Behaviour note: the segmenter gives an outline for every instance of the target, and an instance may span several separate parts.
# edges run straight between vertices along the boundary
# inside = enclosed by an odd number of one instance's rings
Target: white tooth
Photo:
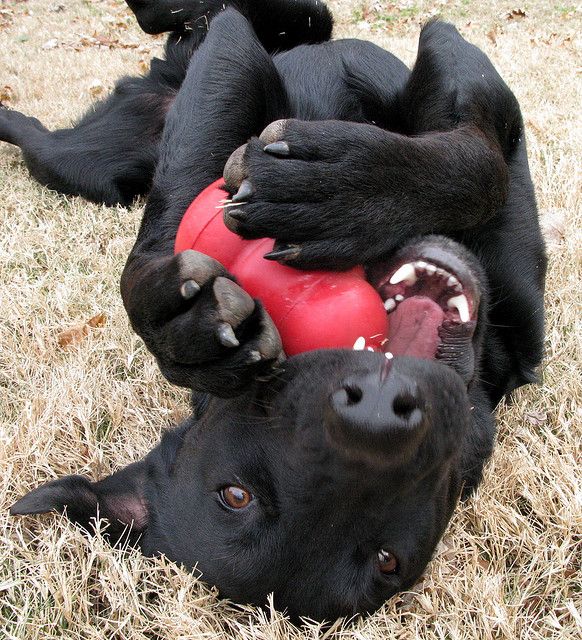
[[[441,277],[448,276],[448,273],[444,270],[441,268],[436,268],[436,274]]]
[[[448,300],[447,305],[450,308],[455,308],[458,312],[462,323],[468,322],[470,319],[469,307],[468,302],[466,296],[464,294],[452,297]]]
[[[414,284],[416,282],[417,278],[415,271],[414,265],[410,263],[405,263],[394,273],[390,279],[390,284],[394,285],[399,283],[404,282],[408,285]]]
[[[392,353],[390,352],[385,352],[385,358],[389,360],[393,358],[394,357]]]
[[[449,287],[453,287],[458,284],[459,284],[459,282],[455,276],[450,276],[447,281],[447,286]]]
[[[389,313],[395,309],[397,305],[394,299],[390,298],[388,298],[384,303],[384,307],[387,312]]]
[[[367,350],[372,352],[374,351],[373,347],[369,346],[368,345]]]
[[[427,262],[426,268],[426,272],[430,275],[434,275],[437,270],[437,268],[435,265],[428,263]]]
[[[395,302],[400,302],[404,300],[404,296],[401,294],[396,294],[394,297],[394,299],[397,301]]]
[[[414,265],[416,270],[423,272],[426,270],[427,264],[426,262],[422,261],[418,261],[414,263]]]
[[[365,339],[363,336],[359,336],[361,337],[358,337],[353,346],[353,350],[363,350],[365,347]]]

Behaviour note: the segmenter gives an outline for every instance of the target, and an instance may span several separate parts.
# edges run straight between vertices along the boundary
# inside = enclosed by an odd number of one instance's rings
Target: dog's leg
[[[167,107],[172,97],[170,93],[148,92],[143,79],[127,79],[119,81],[113,94],[84,117],[72,128],[50,132],[37,119],[9,109],[0,109],[0,140],[19,146],[30,174],[40,183],[67,195],[81,195],[89,200],[109,205],[130,204],[135,197],[148,192],[157,158],[157,150]]]
[[[19,146],[30,174],[40,183],[67,195],[80,195],[89,200],[110,205],[131,203],[135,197],[148,193],[157,160],[159,141],[167,110],[185,75],[190,57],[206,36],[209,18],[224,8],[224,3],[216,0],[206,0],[202,2],[157,0],[137,0],[128,3],[147,32],[156,33],[176,29],[167,39],[165,60],[153,59],[151,72],[144,78],[123,78],[109,97],[94,107],[73,127],[51,132],[38,121],[19,112],[0,107],[0,140]],[[277,4],[244,0],[241,4],[267,50],[280,50],[302,43],[322,41],[330,38],[332,26],[331,14],[323,3],[315,0],[298,1],[278,0]]]
[[[234,7],[249,19],[259,39],[267,51],[278,51],[291,48],[299,44],[320,42],[330,39],[333,24],[330,12],[321,0],[230,0],[226,2],[219,0],[127,0],[128,5],[134,13],[141,27],[146,33],[155,34],[171,31],[190,31],[207,30],[210,19],[227,6]]]
[[[254,374],[264,370],[280,354],[281,346],[277,331],[263,309],[240,288],[217,261],[191,250],[173,257],[173,243],[179,222],[189,204],[201,190],[221,175],[224,164],[232,151],[284,109],[284,91],[271,59],[261,46],[246,19],[234,10],[228,9],[213,19],[207,38],[192,58],[185,80],[168,114],[161,146],[159,162],[139,233],[123,274],[121,286],[123,299],[134,328],[157,358],[163,373],[174,383],[222,395],[231,395],[250,383]]]
[[[487,340],[495,343],[495,348],[485,347],[484,373],[493,401],[516,386],[533,380],[542,355],[543,333],[543,286],[546,263],[527,157],[521,112],[517,101],[483,52],[464,40],[452,25],[433,21],[422,31],[417,62],[399,98],[401,117],[397,125],[406,135],[397,135],[368,125],[339,122],[302,122],[290,120],[272,124],[235,157],[240,158],[234,174],[226,170],[227,184],[232,192],[240,186],[240,174],[248,178],[253,186],[247,205],[237,207],[237,218],[226,223],[245,237],[270,236],[279,239],[278,250],[271,257],[299,267],[341,267],[381,259],[412,237],[432,233],[448,235],[468,246],[483,261],[491,287],[491,317]],[[495,361],[489,359],[490,352],[498,355]]]
[[[237,219],[226,223],[245,237],[275,236],[282,245],[294,245],[292,252],[283,247],[274,257],[299,267],[341,267],[378,260],[412,237],[434,233],[447,235],[481,226],[496,215],[507,197],[508,161],[521,121],[518,103],[484,54],[464,40],[451,25],[431,22],[421,37],[418,60],[399,98],[401,117],[396,124],[405,135],[394,133],[372,125],[337,121],[303,122],[295,120],[273,123],[239,155],[243,166],[235,174],[247,176],[254,187],[246,205],[237,208]],[[229,189],[236,190],[241,182],[227,171],[225,175]],[[385,94],[379,86],[369,93]]]
[[[91,108],[74,127],[51,132],[36,119],[15,111],[0,107],[0,140],[20,146],[29,172],[42,184],[68,195],[80,195],[90,200],[109,205],[130,204],[136,196],[149,192],[158,154],[158,149],[167,111],[184,78],[190,57],[204,37],[205,33],[191,33],[170,37],[166,46],[165,60],[153,58],[149,73],[143,77],[127,77],[118,81],[111,95]]]
[[[538,219],[535,195],[529,169],[522,116],[516,99],[499,77],[484,54],[464,40],[452,26],[439,22],[427,25],[422,34],[417,63],[403,96],[403,109],[411,133],[417,134],[438,129],[451,129],[468,122],[477,126],[491,142],[501,148],[508,170],[507,196],[492,218],[479,225],[456,234],[456,238],[471,248],[482,260],[487,272],[491,294],[487,340],[484,350],[483,375],[488,382],[487,391],[495,404],[503,395],[522,384],[535,381],[535,370],[541,361],[543,352],[543,295],[546,260]]]

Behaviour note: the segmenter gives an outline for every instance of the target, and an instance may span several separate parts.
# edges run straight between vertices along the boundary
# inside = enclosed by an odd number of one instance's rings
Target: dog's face
[[[189,430],[176,454],[171,475],[156,479],[151,497],[150,527],[143,541],[145,552],[160,552],[202,572],[204,580],[217,586],[222,594],[237,601],[264,603],[269,592],[274,592],[276,605],[294,614],[322,619],[375,609],[396,592],[412,585],[426,566],[450,516],[460,491],[458,444],[467,432],[470,412],[465,385],[457,374],[441,364],[409,358],[388,359],[369,352],[331,351],[309,353],[292,359],[278,381],[235,401],[212,400],[201,419]]]
[[[474,458],[479,472],[485,455],[472,453],[480,437],[491,440],[487,425],[476,428],[476,414],[489,414],[469,394],[479,342],[480,271],[473,258],[458,246],[443,240],[424,240],[406,247],[387,264],[369,269],[369,279],[385,298],[399,303],[386,305],[393,318],[388,344],[396,354],[343,350],[314,351],[293,357],[270,379],[257,381],[247,392],[234,399],[206,398],[193,418],[175,432],[169,432],[146,459],[94,484],[73,475],[30,492],[12,508],[13,513],[35,513],[66,508],[70,518],[88,527],[97,510],[112,521],[111,538],[122,533],[124,523],[131,525],[145,553],[159,553],[201,572],[204,580],[235,601],[263,604],[268,594],[274,591],[276,605],[293,615],[327,619],[376,609],[395,592],[410,587],[423,571],[451,515]],[[417,355],[436,346],[426,336],[433,328],[437,337],[439,359],[422,358]],[[460,310],[448,301],[456,296],[460,281],[469,306]],[[418,264],[416,275],[405,265]]]

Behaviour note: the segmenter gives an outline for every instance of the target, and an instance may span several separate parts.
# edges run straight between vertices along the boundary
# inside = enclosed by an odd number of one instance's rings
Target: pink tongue
[[[389,333],[388,342],[383,348],[385,352],[390,352],[397,357],[403,355],[428,359],[433,359],[436,354],[437,347],[440,341],[438,333],[438,328],[443,322],[445,314],[439,305],[430,298],[421,296],[414,296],[403,300],[389,316]]]

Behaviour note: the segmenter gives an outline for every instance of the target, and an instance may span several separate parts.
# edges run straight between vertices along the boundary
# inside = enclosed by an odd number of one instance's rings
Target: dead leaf
[[[81,343],[88,334],[89,330],[88,325],[83,323],[70,328],[63,331],[58,334],[57,339],[59,346],[65,349],[72,346],[75,346]]]
[[[11,25],[13,21],[13,11],[8,9],[0,9],[0,30]]]
[[[96,79],[90,83],[89,88],[90,93],[93,97],[97,97],[101,95],[105,92],[105,87],[101,81]]]
[[[5,86],[0,87],[0,103],[11,102],[14,98],[14,91],[11,86],[7,85],[3,85]]]
[[[497,44],[497,39],[496,41],[497,35],[497,30],[496,26],[492,27],[487,34],[488,39],[492,42],[493,46]]]
[[[87,325],[92,328],[100,328],[106,325],[107,317],[105,313],[101,312],[91,318],[87,321]]]
[[[85,322],[76,325],[60,332],[57,336],[57,341],[60,347],[65,349],[69,347],[78,345],[88,336],[90,329],[99,328],[104,327],[107,321],[106,313],[100,312]]]
[[[81,51],[84,49],[93,47],[97,48],[116,49],[139,49],[141,43],[137,42],[120,41],[118,38],[114,38],[94,32],[93,35],[82,34],[82,33],[77,34],[79,38],[77,41],[73,42],[69,41],[61,44],[63,48],[72,50]]]
[[[529,423],[535,426],[539,426],[543,424],[547,421],[547,413],[539,411],[532,411],[525,413],[525,416],[524,416]]]
[[[522,19],[527,17],[526,13],[523,9],[519,8],[515,9],[513,9],[508,12],[502,16],[504,19],[509,21],[511,20],[518,19]]]

